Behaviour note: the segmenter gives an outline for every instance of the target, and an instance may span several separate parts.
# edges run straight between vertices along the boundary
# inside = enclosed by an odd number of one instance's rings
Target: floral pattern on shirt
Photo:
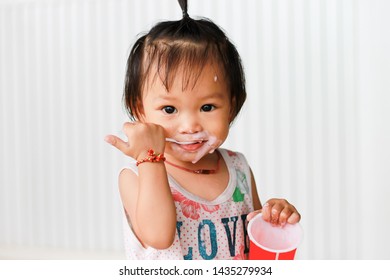
[[[195,220],[199,219],[200,215],[199,216],[199,211],[201,208],[206,211],[210,213],[217,211],[219,209],[219,205],[207,205],[196,202],[187,198],[182,194],[174,189],[171,189],[174,201],[179,202],[183,213],[185,217]]]

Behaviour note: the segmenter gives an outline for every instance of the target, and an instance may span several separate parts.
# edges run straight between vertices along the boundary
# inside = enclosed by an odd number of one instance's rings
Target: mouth
[[[200,139],[188,141],[178,141],[174,139],[170,138],[166,138],[166,141],[177,145],[181,148],[187,151],[195,151],[197,150],[204,145],[207,141],[208,140]]]

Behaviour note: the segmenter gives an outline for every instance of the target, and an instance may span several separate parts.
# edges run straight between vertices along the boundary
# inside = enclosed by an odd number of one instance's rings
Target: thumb
[[[262,209],[258,210],[251,212],[247,215],[247,221],[249,221],[254,218],[257,214],[262,213]]]
[[[104,139],[105,141],[113,146],[119,150],[123,152],[124,152],[127,147],[128,149],[128,143],[124,141],[118,137],[113,135],[107,135]]]

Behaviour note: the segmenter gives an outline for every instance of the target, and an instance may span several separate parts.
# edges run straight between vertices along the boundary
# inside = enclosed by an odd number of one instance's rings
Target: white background
[[[388,259],[390,255],[388,215],[390,211],[390,159],[390,68],[389,1],[373,0],[212,0],[192,0],[189,4],[189,15],[209,17],[226,31],[241,53],[247,76],[248,101],[233,126],[228,140],[224,146],[244,153],[253,168],[262,202],[272,197],[285,197],[301,211],[305,236],[296,256],[300,259]],[[44,259],[123,258],[119,197],[117,193],[117,174],[126,159],[103,141],[104,135],[117,132],[126,118],[121,103],[125,64],[130,47],[139,33],[147,30],[158,21],[180,19],[181,12],[176,0],[50,0],[2,1],[0,7],[0,259]]]

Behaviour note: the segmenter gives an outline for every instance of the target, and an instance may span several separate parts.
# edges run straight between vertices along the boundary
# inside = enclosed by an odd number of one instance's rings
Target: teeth
[[[185,145],[193,144],[202,143],[204,140],[187,141],[178,141],[172,138],[166,138],[166,141],[171,142],[178,144]]]
[[[188,141],[189,142],[182,141],[184,142],[175,142],[178,144],[186,145],[195,144],[202,143],[202,141],[190,141],[192,142]]]

